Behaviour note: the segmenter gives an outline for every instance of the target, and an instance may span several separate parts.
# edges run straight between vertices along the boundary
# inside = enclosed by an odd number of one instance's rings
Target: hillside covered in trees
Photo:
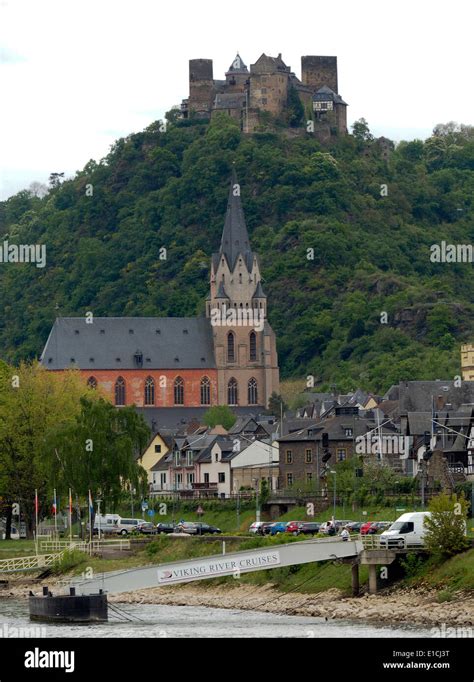
[[[227,116],[206,125],[192,121],[172,124],[162,133],[158,121],[144,131],[117,141],[105,159],[90,162],[72,179],[54,183],[42,199],[26,189],[0,204],[0,239],[19,244],[46,244],[48,265],[43,269],[27,264],[0,264],[0,358],[15,362],[40,355],[55,316],[82,315],[89,311],[102,316],[202,316],[207,293],[211,252],[218,249],[224,219],[231,166],[235,162],[253,249],[260,255],[271,323],[276,332],[282,377],[314,375],[318,387],[334,384],[342,391],[358,386],[381,393],[398,380],[450,378],[460,373],[460,342],[474,339],[474,280],[472,263],[437,263],[430,260],[432,244],[468,244],[474,242],[474,129],[460,126],[439,126],[427,141],[401,142],[387,159],[362,123],[357,125],[353,133],[323,148],[312,136],[293,136],[285,131],[243,135]]]

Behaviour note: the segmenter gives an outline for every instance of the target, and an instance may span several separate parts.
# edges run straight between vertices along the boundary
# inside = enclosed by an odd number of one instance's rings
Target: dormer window
[[[136,366],[138,367],[142,367],[143,365],[143,353],[140,351],[136,351],[136,352],[134,355],[134,361]]]

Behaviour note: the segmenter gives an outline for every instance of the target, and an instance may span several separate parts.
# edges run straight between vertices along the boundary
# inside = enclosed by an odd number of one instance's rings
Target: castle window
[[[228,384],[228,405],[232,406],[236,406],[238,403],[238,386],[237,382],[235,378],[231,378]]]
[[[242,284],[242,273],[239,273],[239,283]]]
[[[176,377],[174,384],[174,405],[184,405],[184,380],[180,377]]]
[[[256,333],[252,331],[250,334],[249,339],[249,358],[250,362],[256,362],[257,360],[257,342]]]
[[[203,377],[201,380],[200,389],[200,393],[201,405],[210,405],[210,381],[208,377]]]
[[[97,380],[95,377],[91,376],[87,381],[88,388],[95,389],[97,388]]]
[[[124,406],[126,403],[126,386],[125,381],[122,376],[117,378],[115,385],[115,406]]]
[[[248,383],[248,405],[256,405],[258,402],[258,387],[257,382],[255,378],[251,378]]]
[[[227,337],[227,360],[230,364],[235,362],[235,337],[233,333],[234,332],[229,332],[229,333]]]
[[[153,377],[148,377],[145,382],[145,393],[144,398],[145,406],[153,406],[155,403],[155,383]]]

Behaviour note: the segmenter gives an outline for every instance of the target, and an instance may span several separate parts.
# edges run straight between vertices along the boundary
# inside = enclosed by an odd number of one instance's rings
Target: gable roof
[[[50,370],[61,370],[71,367],[90,370],[91,374],[96,370],[117,370],[136,369],[135,354],[138,350],[143,356],[143,363],[141,369],[172,369],[178,371],[182,369],[206,369],[215,367],[211,322],[205,318],[103,318],[95,317],[92,324],[87,324],[85,318],[58,318],[55,322],[42,354],[41,363]]]

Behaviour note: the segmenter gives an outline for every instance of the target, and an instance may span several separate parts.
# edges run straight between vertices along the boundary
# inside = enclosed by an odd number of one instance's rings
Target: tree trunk
[[[5,537],[6,541],[11,539],[12,515],[13,516],[12,504],[10,501],[7,505],[6,518]]]

